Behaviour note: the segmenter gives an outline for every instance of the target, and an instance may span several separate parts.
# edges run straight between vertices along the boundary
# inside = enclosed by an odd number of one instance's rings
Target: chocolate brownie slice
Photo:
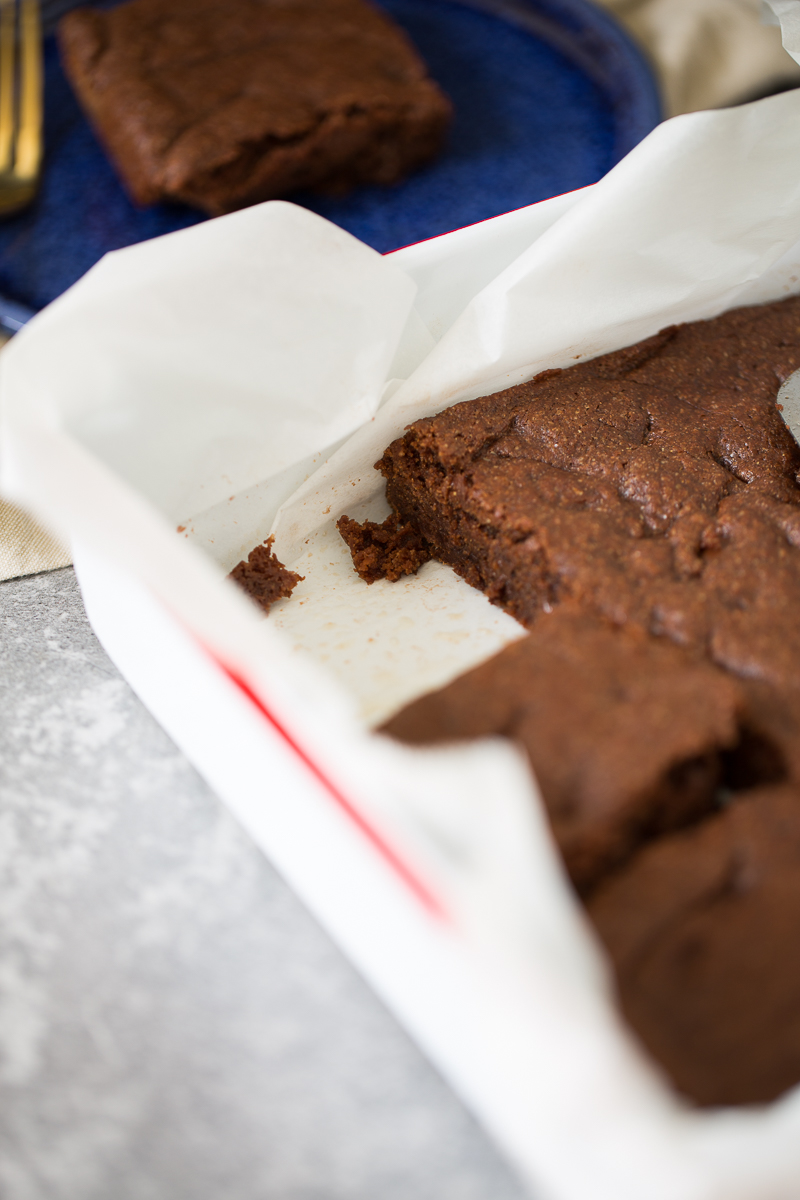
[[[758,781],[780,779],[786,767],[778,744],[750,721],[743,689],[733,678],[697,656],[635,630],[620,629],[565,607],[537,622],[531,634],[445,687],[411,703],[386,723],[384,731],[410,744],[429,744],[498,734],[514,738],[525,748],[539,783],[551,825],[568,870],[579,891],[587,893],[604,874],[629,858],[644,841],[713,813],[721,796]]]
[[[452,108],[401,29],[363,0],[131,0],[107,11],[81,7],[67,14],[57,28],[64,67],[82,105],[134,200],[141,205],[167,200],[186,202],[215,215],[307,187],[348,188],[363,182],[392,183],[439,152]]]
[[[683,1093],[703,1104],[757,1103],[772,1100],[800,1079],[800,958],[796,955],[800,925],[800,794],[795,787],[779,786],[743,794],[724,811],[696,827],[663,837],[640,852],[628,866],[602,884],[588,902],[588,912],[613,960],[622,1007],[633,1028]]]
[[[800,364],[800,297],[731,312],[712,320],[670,329],[642,343],[563,371],[551,371],[507,391],[457,405],[432,418],[417,421],[387,449],[379,464],[396,519],[415,530],[428,550],[530,628],[543,612],[568,599],[618,624],[629,622],[687,645],[711,648],[713,658],[740,674],[759,677],[800,676],[800,639],[790,618],[800,602],[800,453],[774,404],[779,386]],[[759,639],[743,632],[759,625]]]

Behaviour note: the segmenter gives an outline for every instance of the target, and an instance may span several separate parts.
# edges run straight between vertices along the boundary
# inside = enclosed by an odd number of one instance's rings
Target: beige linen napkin
[[[69,565],[71,561],[70,554],[29,516],[22,510],[0,498],[0,581],[21,576],[52,570]]]
[[[623,24],[649,55],[659,77],[666,116],[705,109],[721,107],[753,99],[785,86],[800,86],[800,68],[782,47],[780,27],[762,23],[762,0],[596,0]]]
[[[25,512],[0,497],[0,581],[52,570],[69,565],[71,561],[70,553]],[[6,338],[0,333],[0,347],[5,344]]]

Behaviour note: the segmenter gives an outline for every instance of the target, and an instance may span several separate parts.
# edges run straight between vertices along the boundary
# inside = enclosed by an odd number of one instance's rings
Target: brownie
[[[598,888],[588,903],[588,912],[613,960],[622,1009],[635,1031],[683,1092],[703,1104],[759,1103],[773,1099],[800,1079],[800,958],[797,953],[800,912],[800,791],[786,785],[751,791],[699,826],[660,838],[635,857],[629,865]]]
[[[273,538],[269,538],[266,542],[254,548],[250,553],[247,560],[241,561],[230,573],[229,578],[236,583],[266,612],[280,599],[290,596],[297,584],[304,578],[286,568],[272,551]]]
[[[384,731],[407,743],[422,745],[493,735],[515,738],[527,752],[540,787],[555,838],[574,884],[585,895],[605,875],[631,857],[643,842],[714,813],[722,799],[758,782],[775,781],[786,775],[780,744],[753,724],[744,690],[732,676],[695,654],[635,629],[621,629],[565,606],[538,621],[530,634],[443,688],[414,701],[385,724]]]
[[[635,1031],[685,1095],[702,1104],[756,1103],[772,1099],[800,1080],[800,969],[793,964],[800,912],[800,455],[775,403],[780,384],[800,365],[800,297],[664,330],[642,343],[417,421],[387,449],[380,462],[393,512],[382,528],[339,522],[363,579],[415,569],[412,561],[391,559],[391,530],[402,528],[420,563],[430,556],[446,563],[522,622],[530,634],[443,689],[415,701],[385,724],[386,732],[417,745],[499,733],[516,739],[528,752],[564,862],[614,963],[622,1007]],[[357,557],[359,537],[369,542],[369,559]]]
[[[630,623],[684,645],[708,647],[714,660],[743,676],[775,680],[800,677],[800,623],[786,619],[800,600],[800,452],[774,404],[779,385],[800,365],[800,297],[772,304],[734,310],[715,319],[670,329],[640,344],[561,371],[550,371],[507,391],[457,405],[432,418],[417,421],[387,449],[379,464],[395,519],[416,530],[430,555],[449,565],[530,629],[543,612],[568,599],[616,624]]]
[[[304,188],[344,190],[361,183],[393,183],[434,156],[440,150],[452,108],[404,33],[389,18],[362,0],[131,0],[108,10],[80,7],[63,17],[57,30],[64,67],[79,100],[134,200],[141,206],[164,200],[183,202],[215,215]]]

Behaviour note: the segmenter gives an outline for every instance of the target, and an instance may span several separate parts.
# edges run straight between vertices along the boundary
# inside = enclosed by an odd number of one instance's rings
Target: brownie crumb
[[[367,520],[361,523],[343,515],[337,523],[338,530],[351,551],[355,570],[362,580],[369,584],[384,578],[396,583],[402,576],[414,574],[432,556],[426,541],[413,525],[393,513],[381,524]]]
[[[256,546],[250,553],[246,561],[241,561],[231,572],[229,578],[235,582],[266,612],[280,599],[290,596],[295,586],[305,578],[285,568],[272,550],[273,538],[269,537],[262,545]]]

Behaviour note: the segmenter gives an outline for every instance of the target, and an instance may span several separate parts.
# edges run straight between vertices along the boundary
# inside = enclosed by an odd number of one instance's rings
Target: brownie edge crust
[[[365,0],[131,0],[107,11],[84,7],[65,14],[57,29],[64,68],[80,102],[134,200],[141,206],[163,200],[185,202],[214,216],[303,188],[326,187],[340,192],[363,182],[392,183],[438,154],[452,114],[449,100],[428,75],[424,64],[402,30]]]

